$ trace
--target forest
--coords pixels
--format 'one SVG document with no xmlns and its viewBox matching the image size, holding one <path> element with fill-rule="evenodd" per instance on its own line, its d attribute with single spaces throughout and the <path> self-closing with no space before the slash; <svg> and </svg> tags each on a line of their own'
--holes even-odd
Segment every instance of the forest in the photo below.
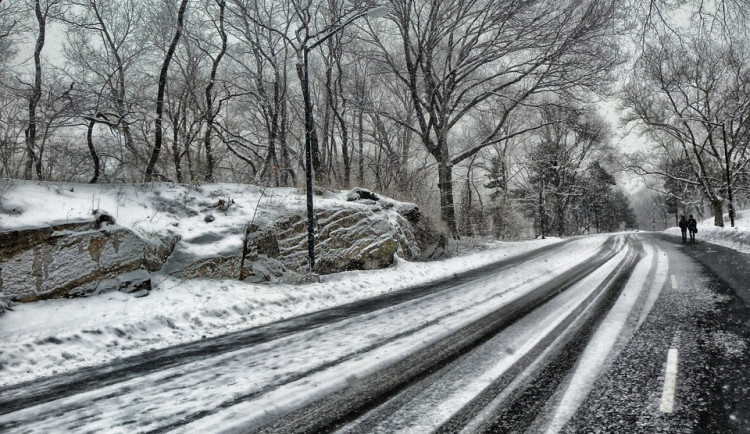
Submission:
<svg viewBox="0 0 750 434">
<path fill-rule="evenodd" d="M 611 0 L 360 0 L 0 0 L 0 179 L 105 183 L 174 182 L 189 185 L 223 182 L 303 189 L 309 172 L 317 189 L 368 188 L 395 198 L 420 203 L 453 237 L 480 235 L 509 239 L 525 236 L 559 236 L 637 228 L 640 224 L 618 179 L 641 177 L 652 207 L 664 220 L 685 211 L 700 215 L 706 210 L 723 226 L 723 213 L 747 202 L 749 180 L 750 55 L 744 1 Z M 618 138 L 626 130 L 639 144 L 626 150 Z M 615 107 L 615 117 L 601 109 L 606 102 Z M 306 164 L 306 131 L 309 136 L 310 168 Z"/>
</svg>

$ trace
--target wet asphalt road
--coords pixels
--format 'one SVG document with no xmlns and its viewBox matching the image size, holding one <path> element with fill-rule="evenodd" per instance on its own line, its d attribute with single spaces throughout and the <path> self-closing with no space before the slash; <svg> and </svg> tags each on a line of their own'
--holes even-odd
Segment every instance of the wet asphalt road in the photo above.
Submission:
<svg viewBox="0 0 750 434">
<path fill-rule="evenodd" d="M 684 244 L 677 238 L 659 234 L 641 233 L 636 238 L 638 244 L 656 248 L 657 255 L 666 256 L 669 268 L 667 281 L 651 311 L 639 328 L 632 314 L 624 328 L 635 332 L 618 346 L 574 415 L 559 431 L 565 433 L 735 433 L 750 432 L 750 303 L 750 256 L 704 242 Z M 585 318 L 570 338 L 559 343 L 519 389 L 511 393 L 509 400 L 498 406 L 488 420 L 468 430 L 464 413 L 477 414 L 482 408 L 461 410 L 437 431 L 442 433 L 465 432 L 508 433 L 513 432 L 543 433 L 547 431 L 555 410 L 562 405 L 561 393 L 571 383 L 570 377 L 591 337 L 601 325 L 602 317 L 621 293 L 614 287 L 589 317 Z M 364 416 L 374 420 L 354 426 L 371 428 L 413 399 L 419 399 L 420 383 L 413 390 L 405 389 L 384 405 Z M 667 359 L 670 350 L 676 351 L 678 358 L 673 408 L 670 412 L 662 407 Z M 487 389 L 485 396 L 474 400 L 479 408 L 504 391 L 507 381 Z M 654 281 L 653 268 L 646 281 Z M 355 428 L 347 432 L 360 432 Z"/>
<path fill-rule="evenodd" d="M 561 432 L 570 433 L 719 433 L 750 432 L 750 256 L 707 243 L 683 244 L 679 238 L 661 234 L 639 233 L 629 241 L 641 259 L 645 246 L 652 250 L 668 259 L 668 280 L 639 328 L 632 314 L 624 328 L 635 332 L 617 345 L 588 394 Z M 600 259 L 583 265 L 503 311 L 501 316 L 489 316 L 382 373 L 360 382 L 370 390 L 352 388 L 345 397 L 328 397 L 296 414 L 293 422 L 277 421 L 260 430 L 268 432 L 311 432 L 303 426 L 319 431 L 333 431 L 369 412 L 373 424 L 358 425 L 375 427 L 378 417 L 385 418 L 436 382 L 467 354 L 535 307 L 540 301 L 574 283 L 579 275 L 591 273 Z M 155 352 L 117 362 L 94 373 L 80 373 L 53 381 L 44 380 L 0 391 L 0 415 L 38 403 L 97 388 L 243 346 L 252 345 L 340 319 L 415 299 L 533 259 L 556 248 L 551 247 L 430 285 L 216 339 Z M 549 339 L 520 365 L 474 400 L 475 408 L 464 408 L 438 431 L 442 432 L 466 432 L 467 423 L 512 380 L 538 357 L 538 364 L 522 385 L 479 426 L 467 432 L 545 432 L 582 353 L 621 293 L 635 263 L 635 252 L 631 261 L 625 261 L 586 314 L 557 328 L 571 327 L 570 337 Z M 673 412 L 665 413 L 661 407 L 668 351 L 679 351 Z M 183 426 L 184 420 L 155 430 L 163 432 Z M 316 412 L 327 405 L 328 420 L 319 419 Z M 653 281 L 656 267 L 652 267 L 647 282 Z M 314 422 L 298 422 L 309 415 Z"/>
<path fill-rule="evenodd" d="M 750 256 L 730 249 L 703 242 L 683 244 L 680 238 L 663 235 L 642 234 L 643 243 L 652 242 L 666 252 L 669 258 L 670 279 L 648 318 L 604 375 L 599 378 L 593 390 L 572 420 L 562 431 L 568 433 L 649 433 L 658 432 L 681 433 L 750 433 L 750 284 Z M 668 414 L 659 411 L 667 356 L 670 347 L 679 349 L 679 359 L 674 411 Z"/>
</svg>

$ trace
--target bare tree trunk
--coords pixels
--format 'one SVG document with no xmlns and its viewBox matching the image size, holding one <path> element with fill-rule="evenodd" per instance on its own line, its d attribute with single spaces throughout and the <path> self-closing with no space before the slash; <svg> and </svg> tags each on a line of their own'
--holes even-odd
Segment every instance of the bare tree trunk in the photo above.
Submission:
<svg viewBox="0 0 750 434">
<path fill-rule="evenodd" d="M 178 183 L 183 183 L 183 172 L 181 162 L 181 150 L 179 145 L 180 141 L 180 125 L 182 113 L 182 107 L 178 107 L 172 126 L 172 146 L 173 162 L 175 169 L 176 179 Z"/>
<path fill-rule="evenodd" d="M 365 109 L 361 108 L 358 114 L 358 177 L 358 184 L 363 187 L 364 181 L 364 142 L 363 138 L 364 132 L 363 126 L 364 110 Z"/>
<path fill-rule="evenodd" d="M 438 185 L 440 192 L 441 217 L 448 227 L 452 237 L 457 240 L 458 234 L 456 222 L 455 209 L 453 194 L 452 169 L 444 160 L 438 162 Z"/>
<path fill-rule="evenodd" d="M 148 182 L 152 181 L 154 170 L 159 157 L 162 145 L 162 126 L 164 102 L 164 97 L 166 86 L 168 69 L 180 38 L 183 30 L 184 18 L 188 0 L 182 0 L 178 11 L 177 22 L 177 28 L 167 52 L 160 72 L 156 103 L 155 138 L 154 145 L 145 174 L 145 181 Z"/>
<path fill-rule="evenodd" d="M 724 227 L 723 212 L 723 202 L 719 199 L 711 199 L 711 205 L 714 217 L 714 225 L 718 227 Z"/>
<path fill-rule="evenodd" d="M 94 166 L 94 174 L 92 178 L 89 182 L 93 184 L 97 182 L 100 175 L 100 160 L 98 154 L 94 148 L 93 139 L 93 130 L 96 123 L 95 118 L 92 118 L 89 122 L 87 129 L 87 142 Z"/>
<path fill-rule="evenodd" d="M 215 0 L 219 8 L 219 32 L 222 42 L 220 50 L 216 57 L 213 59 L 209 82 L 205 89 L 206 109 L 206 128 L 203 142 L 206 153 L 206 176 L 205 178 L 207 182 L 214 182 L 214 159 L 211 141 L 212 132 L 216 113 L 215 114 L 213 103 L 213 90 L 219 65 L 227 50 L 227 36 L 224 25 L 224 20 L 226 5 L 225 0 Z"/>
<path fill-rule="evenodd" d="M 539 212 L 540 226 L 541 238 L 545 240 L 545 216 L 546 214 L 544 204 L 544 180 L 542 177 L 539 190 L 539 200 L 538 204 Z"/>
<path fill-rule="evenodd" d="M 303 98 L 310 111 L 310 143 L 312 166 L 317 182 L 321 182 L 324 171 L 321 164 L 320 151 L 317 133 L 317 128 L 315 128 L 314 113 L 311 97 L 309 91 L 305 91 L 306 87 L 304 84 L 306 77 L 304 77 L 303 64 L 297 64 L 296 68 L 298 77 L 303 88 Z"/>
<path fill-rule="evenodd" d="M 349 134 L 345 116 L 347 104 L 347 100 L 344 93 L 343 82 L 343 72 L 341 64 L 341 56 L 337 55 L 335 58 L 335 63 L 337 68 L 336 91 L 334 94 L 333 90 L 329 93 L 333 112 L 339 124 L 339 128 L 341 135 L 341 150 L 344 168 L 343 183 L 345 188 L 349 188 L 351 181 L 351 164 L 349 156 Z M 340 111 L 334 100 L 336 92 L 341 98 L 341 107 Z"/>
<path fill-rule="evenodd" d="M 565 234 L 565 211 L 566 207 L 565 206 L 564 199 L 558 197 L 556 201 L 556 205 L 557 233 L 559 237 L 563 237 Z"/>
<path fill-rule="evenodd" d="M 321 170 L 319 172 L 316 168 L 315 174 L 317 183 L 322 183 L 324 179 L 328 179 L 330 182 L 330 172 L 326 167 L 326 161 L 330 161 L 330 158 L 326 158 L 328 153 L 330 150 L 330 140 L 331 136 L 330 131 L 331 104 L 329 99 L 325 99 L 323 104 L 324 106 L 323 123 L 321 126 L 322 135 L 320 145 L 322 145 L 322 150 L 318 151 L 320 160 L 319 165 Z M 313 130 L 317 130 L 314 127 L 315 123 L 313 121 Z M 328 70 L 326 74 L 330 75 L 330 70 Z M 328 82 L 325 84 L 328 86 Z"/>
<path fill-rule="evenodd" d="M 296 173 L 292 167 L 292 161 L 290 157 L 289 149 L 286 137 L 287 137 L 288 114 L 287 109 L 287 104 L 286 100 L 282 98 L 280 102 L 280 118 L 279 141 L 281 152 L 281 162 L 283 167 L 281 180 L 284 186 L 289 186 L 291 181 L 291 185 L 296 187 L 297 183 Z"/>
<path fill-rule="evenodd" d="M 38 25 L 38 33 L 33 54 L 35 70 L 34 81 L 31 94 L 28 105 L 28 126 L 25 132 L 25 139 L 27 155 L 26 166 L 24 176 L 27 180 L 32 179 L 32 171 L 34 167 L 34 163 L 37 158 L 36 154 L 37 118 L 37 106 L 41 97 L 42 79 L 42 74 L 41 53 L 45 43 L 46 33 L 46 14 L 42 12 L 41 4 L 41 0 L 35 0 L 35 14 Z M 37 177 L 41 179 L 41 173 L 37 169 Z"/>
</svg>

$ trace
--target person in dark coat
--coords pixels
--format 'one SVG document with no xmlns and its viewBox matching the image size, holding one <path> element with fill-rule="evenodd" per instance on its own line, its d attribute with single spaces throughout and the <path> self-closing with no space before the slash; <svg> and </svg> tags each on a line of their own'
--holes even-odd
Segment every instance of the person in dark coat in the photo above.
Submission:
<svg viewBox="0 0 750 434">
<path fill-rule="evenodd" d="M 681 231 L 683 243 L 687 241 L 687 234 L 688 222 L 686 219 L 685 215 L 682 215 L 680 219 L 678 224 Z"/>
<path fill-rule="evenodd" d="M 695 242 L 695 234 L 697 231 L 697 222 L 693 217 L 693 215 L 689 215 L 688 224 L 688 230 L 690 234 L 690 238 L 691 242 Z"/>
</svg>

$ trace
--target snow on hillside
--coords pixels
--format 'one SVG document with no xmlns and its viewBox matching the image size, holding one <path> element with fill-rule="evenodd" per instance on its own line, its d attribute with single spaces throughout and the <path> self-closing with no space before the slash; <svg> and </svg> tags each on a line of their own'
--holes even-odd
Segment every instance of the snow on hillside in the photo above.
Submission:
<svg viewBox="0 0 750 434">
<path fill-rule="evenodd" d="M 725 227 L 715 227 L 713 217 L 703 220 L 698 223 L 698 232 L 695 239 L 699 242 L 703 241 L 723 246 L 745 253 L 750 253 L 750 209 L 736 212 L 735 227 L 731 227 L 728 217 L 725 214 Z M 672 235 L 681 236 L 680 228 L 676 226 L 666 229 L 664 232 Z"/>
<path fill-rule="evenodd" d="M 303 190 L 292 188 L 267 188 L 238 184 L 211 184 L 187 187 L 171 183 L 127 184 L 84 184 L 57 182 L 53 183 L 1 180 L 0 185 L 0 230 L 16 230 L 91 219 L 93 210 L 102 210 L 112 215 L 118 225 L 128 228 L 147 239 L 157 235 L 177 235 L 183 241 L 210 239 L 215 242 L 180 243 L 178 247 L 193 257 L 205 257 L 241 248 L 246 224 L 253 222 L 257 223 L 293 211 L 304 211 L 306 204 L 306 198 Z M 346 201 L 346 191 L 327 191 L 324 196 L 314 196 L 315 208 L 358 206 Z M 230 206 L 225 210 L 221 210 L 220 201 Z"/>
</svg>

